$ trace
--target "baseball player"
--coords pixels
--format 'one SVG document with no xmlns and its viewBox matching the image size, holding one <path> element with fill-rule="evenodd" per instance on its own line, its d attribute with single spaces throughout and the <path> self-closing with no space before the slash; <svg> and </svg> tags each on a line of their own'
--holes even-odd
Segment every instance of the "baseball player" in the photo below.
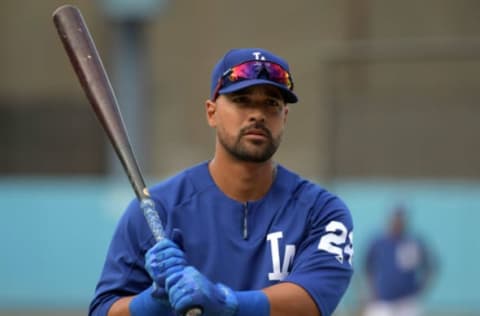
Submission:
<svg viewBox="0 0 480 316">
<path fill-rule="evenodd" d="M 372 297 L 364 312 L 364 316 L 420 316 L 422 313 L 420 301 L 420 297 L 425 291 L 432 278 L 435 271 L 435 266 L 432 254 L 428 251 L 427 246 L 421 239 L 408 230 L 407 219 L 407 214 L 404 206 L 398 205 L 389 217 L 388 230 L 373 239 L 367 250 L 365 267 Z"/>
<path fill-rule="evenodd" d="M 289 67 L 284 59 L 264 49 L 257 48 L 232 49 L 219 60 L 212 72 L 210 97 L 205 103 L 207 123 L 216 130 L 215 151 L 212 159 L 193 166 L 150 188 L 150 194 L 154 201 L 168 237 L 156 244 L 136 200 L 132 201 L 119 221 L 107 254 L 105 263 L 88 315 L 104 316 L 125 315 L 181 315 L 193 308 L 199 308 L 205 316 L 284 315 L 331 315 L 348 287 L 352 274 L 353 247 L 352 242 L 353 225 L 351 215 L 346 205 L 335 195 L 274 162 L 272 157 L 279 147 L 289 112 L 288 104 L 297 102 Z"/>
</svg>

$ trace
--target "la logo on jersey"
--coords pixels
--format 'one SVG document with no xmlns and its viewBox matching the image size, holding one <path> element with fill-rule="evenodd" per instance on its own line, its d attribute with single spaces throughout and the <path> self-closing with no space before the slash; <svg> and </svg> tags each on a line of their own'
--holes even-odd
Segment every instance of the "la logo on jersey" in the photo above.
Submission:
<svg viewBox="0 0 480 316">
<path fill-rule="evenodd" d="M 277 232 L 269 233 L 267 236 L 267 240 L 270 244 L 273 268 L 273 272 L 268 274 L 268 279 L 271 281 L 279 281 L 284 279 L 289 273 L 289 268 L 293 261 L 295 254 L 295 245 L 287 244 L 285 248 L 284 256 L 282 265 L 280 265 L 280 254 L 279 239 L 283 238 L 283 234 L 282 230 Z"/>
</svg>

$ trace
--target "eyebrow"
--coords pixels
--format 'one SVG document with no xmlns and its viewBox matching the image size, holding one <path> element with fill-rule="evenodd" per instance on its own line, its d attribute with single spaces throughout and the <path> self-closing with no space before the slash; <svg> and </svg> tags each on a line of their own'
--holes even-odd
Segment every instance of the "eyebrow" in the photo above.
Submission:
<svg viewBox="0 0 480 316">
<path fill-rule="evenodd" d="M 272 98 L 281 99 L 283 100 L 284 99 L 282 93 L 276 89 L 272 87 L 273 88 L 268 88 L 262 89 L 262 92 L 267 96 Z M 253 89 L 253 87 L 249 87 L 230 93 L 231 96 L 247 95 L 251 94 L 251 92 Z"/>
</svg>

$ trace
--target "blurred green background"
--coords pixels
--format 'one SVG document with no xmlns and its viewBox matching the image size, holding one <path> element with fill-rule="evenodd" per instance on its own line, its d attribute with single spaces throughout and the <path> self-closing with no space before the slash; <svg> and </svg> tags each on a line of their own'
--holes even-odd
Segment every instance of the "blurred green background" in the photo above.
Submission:
<svg viewBox="0 0 480 316">
<path fill-rule="evenodd" d="M 224 1 L 93 0 L 69 2 L 81 8 L 112 81 L 142 170 L 149 185 L 190 165 L 211 158 L 214 142 L 213 133 L 204 121 L 203 104 L 209 94 L 211 68 L 225 51 L 234 47 L 266 47 L 289 60 L 300 103 L 291 106 L 285 137 L 276 160 L 342 197 L 351 209 L 355 224 L 355 277 L 336 314 L 359 316 L 365 302 L 366 283 L 362 272 L 365 247 L 374 233 L 383 230 L 387 215 L 396 203 L 406 204 L 414 231 L 427 240 L 438 261 L 439 272 L 423 300 L 427 315 L 480 315 L 479 273 L 480 247 L 476 223 L 480 222 L 480 44 L 480 1 L 468 0 L 434 0 L 414 1 L 372 0 Z M 134 194 L 88 104 L 61 45 L 52 22 L 51 13 L 65 1 L 4 0 L 0 4 L 0 257 L 0 315 L 85 315 L 115 223 Z"/>
</svg>

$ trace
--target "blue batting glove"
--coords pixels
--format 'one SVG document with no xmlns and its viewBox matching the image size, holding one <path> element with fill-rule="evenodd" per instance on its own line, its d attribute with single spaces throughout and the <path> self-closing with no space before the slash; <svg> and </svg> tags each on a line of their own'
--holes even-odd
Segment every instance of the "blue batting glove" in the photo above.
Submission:
<svg viewBox="0 0 480 316">
<path fill-rule="evenodd" d="M 145 256 L 145 268 L 154 282 L 152 295 L 157 298 L 168 302 L 168 294 L 165 290 L 165 281 L 168 276 L 183 269 L 186 264 L 185 254 L 182 250 L 183 244 L 180 231 L 175 229 L 172 234 L 172 240 L 165 238 L 158 242 L 151 248 L 147 252 Z"/>
<path fill-rule="evenodd" d="M 170 315 L 172 309 L 170 305 L 168 300 L 160 299 L 153 297 L 153 287 L 146 288 L 147 289 L 135 296 L 129 304 L 129 311 L 131 316 L 151 316 L 166 315 Z"/>
<path fill-rule="evenodd" d="M 172 307 L 178 315 L 182 315 L 192 308 L 201 307 L 204 316 L 232 316 L 236 313 L 238 305 L 237 298 L 234 291 L 222 284 L 214 284 L 196 269 L 191 266 L 187 266 L 182 270 L 169 275 L 166 280 L 166 288 L 169 294 L 169 299 Z"/>
</svg>

